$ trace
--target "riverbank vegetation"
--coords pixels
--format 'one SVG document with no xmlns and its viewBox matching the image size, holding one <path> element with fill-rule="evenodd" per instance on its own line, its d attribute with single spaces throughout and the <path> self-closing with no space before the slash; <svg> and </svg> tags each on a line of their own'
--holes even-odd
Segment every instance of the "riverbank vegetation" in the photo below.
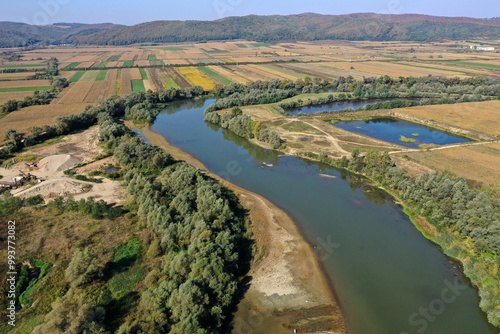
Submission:
<svg viewBox="0 0 500 334">
<path fill-rule="evenodd" d="M 413 177 L 403 173 L 402 169 L 396 165 L 387 152 L 369 151 L 363 156 L 357 147 L 352 153 L 350 158 L 344 157 L 340 160 L 330 158 L 325 154 L 304 153 L 304 156 L 341 168 L 365 175 L 387 190 L 404 204 L 406 214 L 424 217 L 437 231 L 437 236 L 425 235 L 440 246 L 447 255 L 457 259 L 464 264 L 464 272 L 478 289 L 481 299 L 480 307 L 487 313 L 489 322 L 500 328 L 500 311 L 497 307 L 500 303 L 500 273 L 498 269 L 500 265 L 500 241 L 498 237 L 500 230 L 500 201 L 490 197 L 485 193 L 469 186 L 464 178 L 457 177 L 448 171 L 424 173 L 417 177 Z"/>
<path fill-rule="evenodd" d="M 350 107 L 341 110 L 329 111 L 326 105 L 325 110 L 317 113 L 344 112 L 368 110 L 392 109 L 419 106 L 485 101 L 500 98 L 500 81 L 496 79 L 478 77 L 462 79 L 448 79 L 439 77 L 405 78 L 394 79 L 387 76 L 382 76 L 378 78 L 365 78 L 361 80 L 355 80 L 351 77 L 340 77 L 328 85 L 332 90 L 341 93 L 331 94 L 321 94 L 316 98 L 308 97 L 303 99 L 300 97 L 286 100 L 274 105 L 275 109 L 285 115 L 289 114 L 290 109 L 327 104 L 338 102 L 384 99 L 392 99 L 387 101 L 376 101 L 355 109 Z"/>
<path fill-rule="evenodd" d="M 34 213 L 23 207 L 23 201 L 5 194 L 0 199 L 3 208 L 20 221 L 26 221 L 22 231 L 29 235 L 29 228 L 45 215 L 51 224 L 40 224 L 39 229 L 62 225 L 69 218 L 79 222 L 77 242 L 67 243 L 66 238 L 73 238 L 73 233 L 64 237 L 63 249 L 52 245 L 52 254 L 46 246 L 38 252 L 18 254 L 34 267 L 37 260 L 48 264 L 44 272 L 23 283 L 18 292 L 24 299 L 28 293 L 30 302 L 19 309 L 21 326 L 35 333 L 102 333 L 106 332 L 129 333 L 207 333 L 220 332 L 228 325 L 237 300 L 240 277 L 246 273 L 252 252 L 247 227 L 249 222 L 245 212 L 232 192 L 194 168 L 175 160 L 165 151 L 145 143 L 120 123 L 119 117 L 134 115 L 134 106 L 146 103 L 145 94 L 135 93 L 123 98 L 106 99 L 100 106 L 88 108 L 80 114 L 58 119 L 54 129 L 65 132 L 100 124 L 100 136 L 106 151 L 114 154 L 116 160 L 125 171 L 123 178 L 131 199 L 123 208 L 112 208 L 102 201 L 55 198 L 45 207 Z M 101 225 L 111 229 L 110 222 L 122 231 L 101 231 Z M 111 242 L 102 243 L 99 234 L 108 235 Z M 44 307 L 29 308 L 35 302 Z M 56 265 L 66 270 L 53 270 Z"/>
<path fill-rule="evenodd" d="M 243 115 L 241 109 L 238 107 L 233 107 L 231 111 L 223 114 L 222 117 L 216 112 L 210 112 L 207 110 L 204 117 L 205 121 L 221 126 L 221 127 L 232 131 L 239 136 L 247 139 L 257 138 L 258 140 L 268 144 L 274 149 L 278 149 L 281 145 L 282 141 L 277 132 L 266 127 L 264 123 L 255 121 L 253 121 L 251 117 L 247 115 Z"/>
<path fill-rule="evenodd" d="M 340 159 L 332 159 L 325 153 L 301 153 L 305 156 L 364 175 L 386 189 L 403 203 L 409 216 L 422 216 L 437 231 L 436 235 L 426 234 L 448 255 L 461 261 L 464 265 L 464 272 L 478 288 L 481 299 L 480 307 L 487 313 L 489 321 L 496 326 L 500 326 L 500 311 L 496 306 L 500 304 L 500 273 L 497 269 L 500 265 L 500 240 L 498 236 L 500 229 L 500 202 L 468 184 L 465 178 L 457 177 L 448 171 L 441 172 L 425 173 L 415 177 L 405 174 L 401 168 L 396 165 L 387 152 L 368 150 L 363 155 L 357 147 L 352 150 L 350 158 L 344 156 Z M 406 94 L 410 85 L 410 94 L 417 94 L 417 88 L 426 92 L 455 93 L 461 88 L 460 94 L 483 92 L 486 90 L 496 97 L 500 95 L 498 80 L 480 78 L 460 80 L 451 80 L 440 78 L 423 78 L 419 79 L 407 78 L 393 79 L 381 77 L 367 86 L 358 86 L 360 82 L 352 80 L 342 83 L 338 82 L 331 84 L 338 90 L 344 89 L 359 92 L 367 92 L 382 86 L 390 92 L 392 86 L 397 83 L 401 89 L 404 85 Z M 237 99 L 232 100 L 231 96 L 221 99 L 221 103 L 210 106 L 205 113 L 205 120 L 218 124 L 231 130 L 243 137 L 252 131 L 250 116 L 240 113 L 238 107 L 236 112 L 226 112 L 221 116 L 214 111 L 238 104 L 244 104 L 246 100 L 240 99 L 241 95 L 236 95 Z M 229 124 L 234 117 L 239 117 L 246 122 L 234 121 L 238 126 L 232 128 Z M 416 141 L 412 138 L 400 137 L 403 142 Z M 469 97 L 462 94 L 462 102 L 466 102 Z M 259 125 L 267 129 L 267 124 L 263 122 Z M 255 90 L 252 95 L 259 96 Z M 347 98 L 347 94 L 343 94 L 342 98 Z M 250 105 L 255 100 L 249 99 Z M 366 96 L 362 93 L 356 96 Z"/>
</svg>

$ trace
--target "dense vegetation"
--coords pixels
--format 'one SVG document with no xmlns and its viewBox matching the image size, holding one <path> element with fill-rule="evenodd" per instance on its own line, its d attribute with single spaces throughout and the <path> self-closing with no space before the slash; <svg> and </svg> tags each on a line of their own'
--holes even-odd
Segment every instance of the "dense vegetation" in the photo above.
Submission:
<svg viewBox="0 0 500 334">
<path fill-rule="evenodd" d="M 74 250 L 73 256 L 66 268 L 64 277 L 65 285 L 58 290 L 58 297 L 47 311 L 43 323 L 35 328 L 33 333 L 104 333 L 110 331 L 120 333 L 222 333 L 237 300 L 239 278 L 248 268 L 251 252 L 246 226 L 246 215 L 234 194 L 214 180 L 185 164 L 176 161 L 165 151 L 146 144 L 130 132 L 116 117 L 127 115 L 134 116 L 134 106 L 155 102 L 158 96 L 154 94 L 133 93 L 127 96 L 106 99 L 98 107 L 88 107 L 80 114 L 58 118 L 53 130 L 56 134 L 100 124 L 100 135 L 108 151 L 114 152 L 116 161 L 127 170 L 124 180 L 133 201 L 128 206 L 128 217 L 134 222 L 136 232 L 149 235 L 147 251 L 142 256 L 137 246 L 126 245 L 125 252 L 135 252 L 134 258 L 117 256 L 124 251 L 116 250 L 113 260 L 97 251 L 98 245 L 84 242 Z M 145 261 L 156 263 L 136 284 L 144 280 L 137 303 L 116 308 L 120 301 L 110 291 L 112 282 L 121 270 L 134 265 L 141 255 Z M 74 211 L 94 219 L 115 219 L 124 213 L 123 209 L 110 207 L 102 201 L 55 198 L 47 206 L 48 213 L 59 215 Z M 24 205 L 31 202 L 7 195 L 0 198 L 2 214 L 15 213 Z M 169 91 L 161 100 L 185 95 L 186 91 L 179 92 Z M 33 284 L 23 280 L 21 292 Z M 19 137 L 16 131 L 10 130 L 9 137 Z"/>
<path fill-rule="evenodd" d="M 366 13 L 334 16 L 330 15 L 306 14 L 282 16 L 261 16 L 229 17 L 215 21 L 155 21 L 128 27 L 110 24 L 96 24 L 90 25 L 65 23 L 41 26 L 32 26 L 20 23 L 4 22 L 0 23 L 0 47 L 18 47 L 22 46 L 72 43 L 76 44 L 123 45 L 138 43 L 163 43 L 195 41 L 245 39 L 263 42 L 278 42 L 282 41 L 339 39 L 346 40 L 388 40 L 392 41 L 411 40 L 421 41 L 462 40 L 477 38 L 500 39 L 500 19 L 449 18 L 420 15 L 389 15 Z"/>
<path fill-rule="evenodd" d="M 52 25 L 39 25 L 35 26 L 22 23 L 6 22 L 0 22 L 0 48 L 17 47 L 26 47 L 38 44 L 42 46 L 52 44 L 62 44 L 67 43 L 77 37 L 94 34 L 101 31 L 118 27 L 118 25 L 110 24 L 86 24 L 64 23 L 60 23 Z"/>
<path fill-rule="evenodd" d="M 276 131 L 266 128 L 265 125 L 260 122 L 253 121 L 250 116 L 243 114 L 241 109 L 237 106 L 232 108 L 231 112 L 227 112 L 222 115 L 222 117 L 216 112 L 210 112 L 208 107 L 204 117 L 205 121 L 219 125 L 223 128 L 231 130 L 237 135 L 244 138 L 250 138 L 248 139 L 256 138 L 261 141 L 269 144 L 272 148 L 276 149 L 280 147 L 282 141 Z"/>
<path fill-rule="evenodd" d="M 336 16 L 330 15 L 303 14 L 284 16 L 260 16 L 230 17 L 214 21 L 158 21 L 145 23 L 130 27 L 123 27 L 80 38 L 75 39 L 76 42 L 85 44 L 122 45 L 137 43 L 157 43 L 195 41 L 244 39 L 265 42 L 273 42 L 299 40 L 320 40 L 331 39 L 354 40 L 412 40 L 425 41 L 449 39 L 454 40 L 462 40 L 475 37 L 498 39 L 500 35 L 500 20 L 483 20 L 463 18 L 444 18 L 420 15 L 393 15 L 357 14 Z"/>
<path fill-rule="evenodd" d="M 142 92 L 135 92 L 123 97 L 114 96 L 104 99 L 97 107 L 87 106 L 83 112 L 66 116 L 55 117 L 55 124 L 50 126 L 33 127 L 28 134 L 19 133 L 13 129 L 7 130 L 5 134 L 6 143 L 4 147 L 0 148 L 0 159 L 20 150 L 58 136 L 68 134 L 74 131 L 85 129 L 93 125 L 99 124 L 104 126 L 100 132 L 102 139 L 107 140 L 124 134 L 125 126 L 109 121 L 114 117 L 124 116 L 136 123 L 152 122 L 156 117 L 162 105 L 170 101 L 195 97 L 207 94 L 199 85 L 183 89 L 169 89 L 146 93 Z M 47 104 L 55 95 L 57 90 L 35 93 L 34 97 L 27 99 L 21 103 L 15 101 L 7 102 L 4 106 L 5 110 L 9 112 L 16 110 L 26 103 L 38 104 Z"/>
</svg>

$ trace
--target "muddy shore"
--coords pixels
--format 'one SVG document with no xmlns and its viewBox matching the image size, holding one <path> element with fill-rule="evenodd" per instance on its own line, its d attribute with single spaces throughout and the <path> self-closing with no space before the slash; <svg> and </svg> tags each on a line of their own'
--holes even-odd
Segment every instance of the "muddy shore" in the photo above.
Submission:
<svg viewBox="0 0 500 334">
<path fill-rule="evenodd" d="M 300 333 L 345 333 L 345 322 L 340 307 L 312 248 L 304 239 L 294 222 L 288 215 L 265 198 L 228 182 L 217 175 L 208 172 L 208 174 L 235 192 L 244 208 L 248 210 L 252 224 L 252 230 L 258 249 L 250 271 L 245 279 L 249 284 L 248 289 L 235 314 L 233 333 L 241 334 L 258 333 L 293 333 L 294 328 Z M 163 148 L 178 160 L 183 160 L 201 170 L 207 170 L 203 163 L 183 150 L 173 146 L 161 135 L 145 126 L 143 133 L 153 145 Z"/>
</svg>

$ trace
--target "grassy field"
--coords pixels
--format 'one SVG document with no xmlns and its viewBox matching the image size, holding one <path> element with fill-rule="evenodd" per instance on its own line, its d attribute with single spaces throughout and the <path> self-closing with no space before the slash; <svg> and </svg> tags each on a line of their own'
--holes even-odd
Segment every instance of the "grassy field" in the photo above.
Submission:
<svg viewBox="0 0 500 334">
<path fill-rule="evenodd" d="M 152 55 L 148 55 L 148 60 L 151 60 L 149 61 L 153 60 L 157 60 L 157 55 L 153 54 Z"/>
<path fill-rule="evenodd" d="M 217 80 L 224 84 L 228 84 L 232 83 L 232 81 L 213 71 L 204 66 L 201 66 L 197 68 L 199 69 Z"/>
<path fill-rule="evenodd" d="M 146 90 L 144 84 L 145 83 L 141 80 L 131 80 L 132 90 L 134 92 L 145 92 Z"/>
<path fill-rule="evenodd" d="M 37 91 L 50 90 L 54 87 L 50 86 L 46 86 L 48 87 L 27 87 L 9 88 L 0 88 L 0 92 L 16 92 L 33 91 Z"/>
<path fill-rule="evenodd" d="M 85 71 L 80 71 L 76 73 L 69 79 L 70 84 L 71 83 L 78 82 L 83 76 L 85 73 Z"/>
<path fill-rule="evenodd" d="M 459 65 L 476 67 L 480 67 L 490 69 L 495 69 L 500 70 L 500 65 L 491 64 L 483 63 L 470 62 L 460 61 L 447 61 L 446 63 L 455 65 Z"/>
<path fill-rule="evenodd" d="M 108 73 L 108 70 L 101 70 L 97 76 L 95 80 L 96 81 L 103 81 L 105 80 Z"/>
<path fill-rule="evenodd" d="M 273 44 L 267 43 L 252 43 L 250 44 L 254 47 L 266 47 L 273 46 Z"/>
<path fill-rule="evenodd" d="M 140 71 L 141 77 L 142 75 L 142 80 L 147 80 L 149 79 L 145 69 L 143 68 L 141 68 Z"/>
<path fill-rule="evenodd" d="M 134 61 L 126 61 L 123 63 L 123 67 L 133 67 L 134 65 Z"/>
<path fill-rule="evenodd" d="M 7 68 L 5 69 L 12 68 L 23 68 L 40 67 L 45 67 L 48 65 L 42 64 L 32 64 L 24 65 L 20 64 L 18 65 L 14 65 L 0 66 L 0 68 Z"/>
<path fill-rule="evenodd" d="M 77 67 L 83 63 L 80 62 L 76 62 L 72 63 L 65 68 L 67 70 L 73 69 Z"/>
</svg>

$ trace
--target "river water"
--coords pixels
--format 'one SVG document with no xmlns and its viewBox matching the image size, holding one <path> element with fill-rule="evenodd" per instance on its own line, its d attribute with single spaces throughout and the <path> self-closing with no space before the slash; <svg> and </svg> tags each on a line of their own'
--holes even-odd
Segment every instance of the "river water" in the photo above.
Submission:
<svg viewBox="0 0 500 334">
<path fill-rule="evenodd" d="M 498 333 L 487 321 L 485 315 L 479 308 L 478 294 L 454 263 L 444 256 L 441 251 L 421 235 L 398 206 L 392 203 L 390 196 L 368 184 L 364 179 L 319 163 L 315 163 L 293 157 L 280 157 L 277 152 L 264 149 L 226 130 L 203 122 L 203 110 L 216 100 L 210 99 L 172 103 L 155 121 L 152 130 L 161 134 L 172 144 L 190 153 L 206 165 L 209 170 L 237 185 L 264 196 L 288 213 L 298 225 L 306 239 L 315 247 L 329 280 L 334 288 L 347 321 L 348 332 L 356 334 L 403 334 L 412 333 L 453 334 L 469 334 Z M 320 174 L 327 174 L 336 178 L 325 177 Z"/>
</svg>

